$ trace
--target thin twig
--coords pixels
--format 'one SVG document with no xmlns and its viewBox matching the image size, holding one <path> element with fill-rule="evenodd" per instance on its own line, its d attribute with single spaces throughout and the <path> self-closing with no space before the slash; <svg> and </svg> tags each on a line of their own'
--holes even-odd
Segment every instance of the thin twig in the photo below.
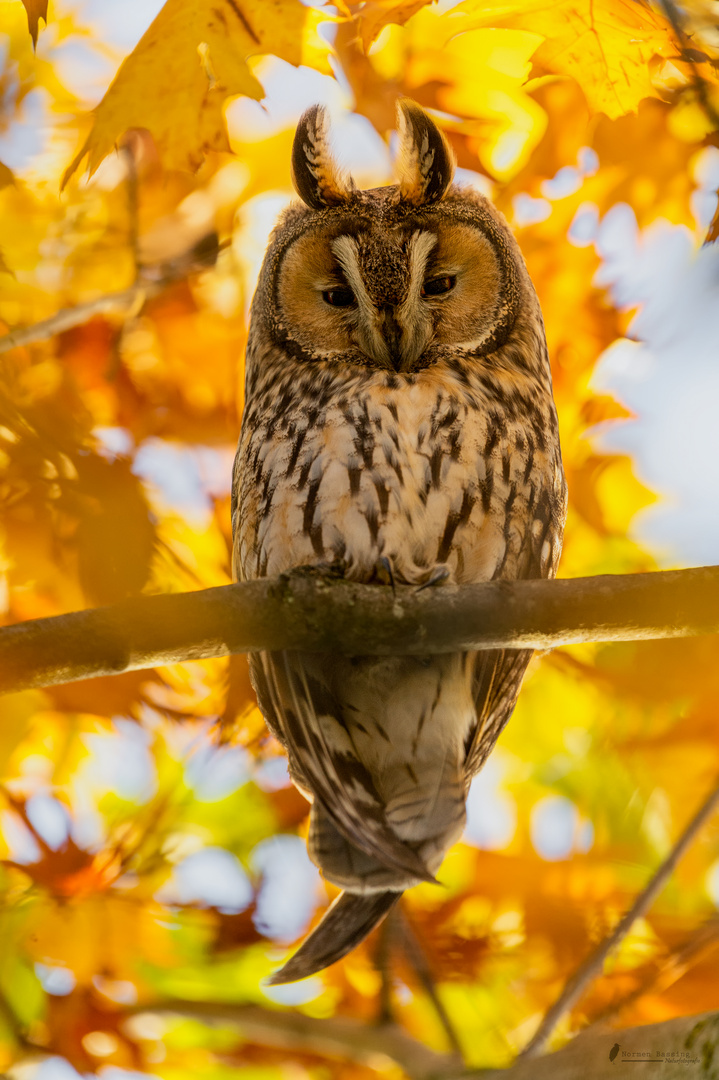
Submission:
<svg viewBox="0 0 719 1080">
<path fill-rule="evenodd" d="M 414 655 L 500 648 L 550 648 L 576 642 L 660 639 L 719 632 L 719 566 L 678 571 L 546 581 L 492 582 L 460 586 L 448 585 L 420 592 L 409 586 L 374 586 L 299 574 L 179 594 L 138 597 L 107 607 L 36 620 L 0 629 L 0 692 L 8 692 L 185 661 L 262 650 L 301 649 L 345 655 Z"/>
<path fill-rule="evenodd" d="M 672 874 L 678 863 L 693 842 L 703 826 L 719 806 L 719 779 L 708 797 L 682 833 L 668 856 L 658 868 L 631 908 L 618 924 L 612 933 L 605 938 L 568 981 L 558 999 L 546 1014 L 536 1033 L 522 1052 L 520 1057 L 535 1057 L 542 1053 L 559 1021 L 578 1001 L 588 986 L 601 972 L 607 958 L 629 932 L 634 922 L 647 911 Z"/>
<path fill-rule="evenodd" d="M 433 1005 L 452 1050 L 460 1059 L 464 1060 L 462 1048 L 455 1028 L 439 996 L 433 975 L 419 939 L 400 905 L 396 913 L 396 924 L 407 960 L 419 979 L 422 986 Z"/>
<path fill-rule="evenodd" d="M 649 992 L 661 993 L 681 978 L 692 966 L 719 947 L 719 918 L 714 916 L 701 925 L 682 945 L 663 960 L 660 966 L 628 994 L 611 1003 L 597 1015 L 593 1017 L 589 1027 L 606 1024 Z"/>
<path fill-rule="evenodd" d="M 105 295 L 83 304 L 61 309 L 53 315 L 34 324 L 16 329 L 0 337 L 0 355 L 15 348 L 46 340 L 75 327 L 85 323 L 95 316 L 115 312 L 138 312 L 147 300 L 161 293 L 166 287 L 214 264 L 219 250 L 226 245 L 218 245 L 216 233 L 211 232 L 187 250 L 170 260 L 153 264 L 142 264 L 138 262 L 139 252 L 135 251 L 136 281 L 129 288 Z M 130 235 L 131 243 L 136 246 L 140 243 L 137 235 Z"/>
<path fill-rule="evenodd" d="M 379 1007 L 377 1021 L 378 1025 L 386 1025 L 394 1022 L 392 995 L 392 981 L 390 960 L 391 948 L 391 939 L 396 933 L 396 918 L 397 908 L 389 912 L 389 914 L 379 928 L 375 957 L 375 961 L 380 977 Z"/>
<path fill-rule="evenodd" d="M 102 296 L 86 303 L 62 309 L 51 316 L 34 324 L 10 332 L 0 337 L 0 355 L 16 348 L 47 339 L 87 322 L 94 316 L 118 311 L 131 310 L 143 302 L 145 298 L 155 294 L 160 290 L 160 283 L 151 282 L 133 284 L 130 288 Z"/>
</svg>

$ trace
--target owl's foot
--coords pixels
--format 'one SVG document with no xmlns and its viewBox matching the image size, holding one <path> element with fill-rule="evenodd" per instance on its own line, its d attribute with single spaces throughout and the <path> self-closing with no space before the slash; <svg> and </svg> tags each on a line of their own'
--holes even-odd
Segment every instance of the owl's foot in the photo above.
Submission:
<svg viewBox="0 0 719 1080">
<path fill-rule="evenodd" d="M 427 588 L 436 586 L 447 582 L 450 577 L 450 568 L 445 564 L 439 564 L 432 568 L 424 582 L 417 587 L 417 592 L 422 591 Z"/>
<path fill-rule="evenodd" d="M 342 579 L 346 576 L 347 568 L 347 563 L 341 559 L 336 559 L 332 561 L 325 561 L 293 567 L 289 570 L 280 576 L 288 578 L 307 578 L 328 577 Z"/>
</svg>

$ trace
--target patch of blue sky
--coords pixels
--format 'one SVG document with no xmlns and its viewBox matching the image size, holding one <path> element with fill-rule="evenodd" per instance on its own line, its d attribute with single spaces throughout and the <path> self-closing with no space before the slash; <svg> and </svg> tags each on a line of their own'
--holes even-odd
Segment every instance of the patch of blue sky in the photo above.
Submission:
<svg viewBox="0 0 719 1080">
<path fill-rule="evenodd" d="M 506 761 L 501 750 L 495 750 L 487 761 L 482 770 L 472 781 L 466 803 L 467 819 L 463 839 L 483 850 L 500 850 L 508 846 L 516 831 L 517 814 L 515 801 L 508 792 L 502 790 L 502 783 L 506 774 Z"/>
<path fill-rule="evenodd" d="M 568 238 L 571 244 L 578 247 L 584 247 L 593 244 L 596 238 L 599 226 L 599 212 L 596 205 L 586 201 L 578 206 L 568 231 Z"/>
<path fill-rule="evenodd" d="M 289 775 L 288 764 L 286 756 L 282 754 L 277 756 L 267 757 L 256 765 L 253 771 L 253 780 L 263 791 L 272 792 L 288 787 L 291 783 Z"/>
<path fill-rule="evenodd" d="M 130 457 L 134 448 L 134 441 L 129 431 L 125 428 L 117 426 L 99 426 L 93 429 L 93 435 L 97 441 L 99 452 L 109 460 L 114 460 L 119 457 Z"/>
<path fill-rule="evenodd" d="M 57 966 L 51 966 L 40 963 L 34 965 L 35 972 L 45 992 L 54 996 L 66 996 L 72 992 L 76 985 L 76 979 L 74 973 L 68 968 Z"/>
<path fill-rule="evenodd" d="M 0 812 L 0 829 L 8 849 L 8 856 L 11 861 L 24 865 L 38 862 L 41 857 L 40 847 L 29 828 L 14 811 L 4 810 Z"/>
<path fill-rule="evenodd" d="M 82 1077 L 66 1059 L 54 1056 L 42 1060 L 30 1074 L 23 1073 L 23 1080 L 59 1080 L 82 1080 Z"/>
<path fill-rule="evenodd" d="M 576 806 L 572 801 L 561 796 L 548 796 L 539 800 L 532 809 L 530 817 L 530 833 L 533 846 L 539 855 L 547 861 L 556 861 L 568 858 L 573 854 L 586 852 L 591 848 L 594 837 L 592 823 L 581 819 Z"/>
<path fill-rule="evenodd" d="M 204 733 L 198 743 L 186 760 L 184 771 L 186 784 L 191 788 L 196 799 L 201 802 L 216 802 L 228 797 L 250 778 L 251 768 L 251 760 L 248 751 L 238 746 L 215 746 L 211 741 L 211 737 Z"/>
<path fill-rule="evenodd" d="M 213 515 L 213 499 L 228 495 L 231 488 L 232 467 L 235 447 L 214 447 L 199 445 L 186 445 L 152 436 L 141 444 L 134 457 L 133 472 L 152 486 L 154 498 L 161 509 L 179 513 L 195 528 L 202 529 L 209 525 Z M 123 453 L 129 442 L 122 437 L 123 428 L 96 429 L 94 433 L 101 441 L 105 453 L 112 457 L 119 448 Z"/>
<path fill-rule="evenodd" d="M 224 848 L 206 847 L 187 856 L 176 865 L 170 878 L 157 893 L 157 900 L 165 905 L 195 903 L 216 908 L 222 912 L 232 914 L 244 910 L 252 900 L 253 894 L 252 884 L 237 858 Z"/>
<path fill-rule="evenodd" d="M 43 792 L 38 792 L 29 798 L 25 807 L 28 818 L 33 828 L 51 850 L 58 850 L 67 842 L 71 823 L 66 808 L 58 800 Z"/>
<path fill-rule="evenodd" d="M 49 130 L 49 110 L 50 96 L 44 88 L 38 87 L 30 91 L 23 100 L 13 123 L 0 133 L 0 161 L 14 172 L 22 172 L 34 158 L 41 154 L 46 147 Z"/>
<path fill-rule="evenodd" d="M 365 186 L 365 180 L 378 185 L 391 179 L 391 165 L 387 146 L 367 118 L 351 112 L 352 98 L 348 88 L 336 79 L 306 67 L 297 68 L 277 57 L 265 57 L 255 65 L 255 73 L 265 89 L 265 96 L 261 103 L 247 98 L 240 98 L 228 105 L 227 118 L 230 134 L 239 140 L 263 139 L 282 130 L 294 127 L 305 109 L 318 103 L 327 107 L 331 123 L 331 142 L 340 168 L 353 174 L 359 186 Z"/>
<path fill-rule="evenodd" d="M 641 511 L 635 519 L 634 533 L 639 541 L 649 545 L 664 565 L 712 564 L 719 561 L 719 504 L 712 494 L 719 490 L 719 427 L 716 421 L 716 402 L 719 397 L 719 367 L 716 362 L 716 313 L 719 308 L 719 249 L 715 244 L 697 248 L 696 236 L 688 228 L 660 220 L 640 232 L 631 206 L 618 203 L 602 218 L 595 244 L 603 262 L 594 282 L 610 291 L 614 303 L 626 310 L 637 309 L 625 338 L 614 343 L 600 358 L 591 382 L 595 391 L 612 393 L 636 415 L 631 419 L 601 426 L 594 438 L 603 451 L 632 454 L 641 480 L 662 497 L 659 502 Z"/>
<path fill-rule="evenodd" d="M 558 170 L 554 177 L 543 181 L 540 185 L 541 192 L 544 197 L 551 200 L 558 200 L 576 193 L 581 187 L 583 183 L 583 176 L 581 171 L 573 166 L 564 166 Z"/>
<path fill-rule="evenodd" d="M 551 203 L 546 198 L 536 198 L 524 192 L 514 196 L 512 200 L 513 215 L 515 224 L 520 228 L 546 220 L 552 213 Z"/>
<path fill-rule="evenodd" d="M 100 1066 L 97 1073 L 101 1080 L 161 1080 L 161 1078 L 156 1074 L 126 1069 L 112 1065 Z"/>
<path fill-rule="evenodd" d="M 281 834 L 267 839 L 256 846 L 251 855 L 252 869 L 261 879 L 254 920 L 259 930 L 279 942 L 288 943 L 295 941 L 306 929 L 323 892 L 323 888 L 319 872 L 309 858 L 304 840 L 294 835 Z"/>
<path fill-rule="evenodd" d="M 95 791 L 112 791 L 121 798 L 140 804 L 147 802 L 157 791 L 157 776 L 155 764 L 149 746 L 153 735 L 134 722 L 117 718 L 113 722 L 114 731 L 110 733 L 89 733 L 82 736 L 82 740 L 90 753 L 81 763 L 75 779 L 75 787 L 86 786 Z"/>
<path fill-rule="evenodd" d="M 312 977 L 299 982 L 277 986 L 263 985 L 261 989 L 264 996 L 279 1004 L 291 1007 L 305 1004 L 319 997 L 325 990 L 324 984 L 320 978 Z"/>
<path fill-rule="evenodd" d="M 127 53 L 134 47 L 162 7 L 166 0 L 63 0 L 63 8 L 74 13 L 79 24 L 87 26 L 95 36 L 115 46 L 121 54 Z"/>
</svg>

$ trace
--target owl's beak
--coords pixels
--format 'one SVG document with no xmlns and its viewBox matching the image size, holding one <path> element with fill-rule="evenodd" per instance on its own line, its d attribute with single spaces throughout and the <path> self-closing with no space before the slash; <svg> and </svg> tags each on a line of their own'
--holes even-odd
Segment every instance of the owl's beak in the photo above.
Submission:
<svg viewBox="0 0 719 1080">
<path fill-rule="evenodd" d="M 403 305 L 399 309 L 393 305 L 387 304 L 373 308 L 369 317 L 361 318 L 357 327 L 355 340 L 359 347 L 380 366 L 389 367 L 398 372 L 410 372 L 428 344 L 431 336 L 431 326 L 416 325 L 416 320 L 405 324 Z"/>
<path fill-rule="evenodd" d="M 381 333 L 387 348 L 389 361 L 396 371 L 401 371 L 403 360 L 401 348 L 402 329 L 396 318 L 394 307 L 386 304 L 381 310 Z"/>
</svg>

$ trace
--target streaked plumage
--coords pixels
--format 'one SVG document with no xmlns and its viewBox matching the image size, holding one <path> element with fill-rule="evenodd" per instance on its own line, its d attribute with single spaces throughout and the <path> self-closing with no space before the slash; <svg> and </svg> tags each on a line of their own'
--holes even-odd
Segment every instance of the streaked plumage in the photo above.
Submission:
<svg viewBox="0 0 719 1080">
<path fill-rule="evenodd" d="M 477 192 L 451 186 L 452 158 L 442 134 L 418 107 L 404 102 L 400 111 L 401 177 L 399 186 L 360 192 L 339 176 L 329 154 L 322 109 L 310 109 L 300 121 L 293 151 L 294 184 L 304 202 L 285 211 L 272 236 L 254 299 L 247 356 L 246 403 L 233 483 L 233 521 L 236 573 L 243 580 L 334 563 L 351 580 L 419 584 L 552 576 L 559 558 L 566 497 L 541 311 L 518 248 L 502 216 Z M 375 926 L 406 887 L 434 877 L 448 848 L 463 832 L 467 788 L 512 712 L 530 652 L 489 651 L 445 656 L 348 659 L 301 653 L 254 656 L 252 677 L 269 727 L 288 750 L 292 780 L 313 801 L 308 850 L 327 878 L 346 890 L 275 981 L 298 979 L 340 958 Z"/>
</svg>

